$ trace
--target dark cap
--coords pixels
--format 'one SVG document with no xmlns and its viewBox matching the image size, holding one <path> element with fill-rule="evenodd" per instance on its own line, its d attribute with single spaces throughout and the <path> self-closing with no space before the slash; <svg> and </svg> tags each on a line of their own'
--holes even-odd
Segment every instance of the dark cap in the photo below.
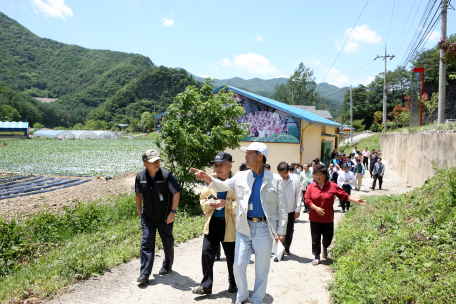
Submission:
<svg viewBox="0 0 456 304">
<path fill-rule="evenodd" d="M 232 157 L 229 153 L 221 152 L 222 153 L 218 153 L 215 158 L 210 164 L 213 165 L 215 163 L 223 163 L 227 161 L 231 162 L 232 164 Z"/>
</svg>

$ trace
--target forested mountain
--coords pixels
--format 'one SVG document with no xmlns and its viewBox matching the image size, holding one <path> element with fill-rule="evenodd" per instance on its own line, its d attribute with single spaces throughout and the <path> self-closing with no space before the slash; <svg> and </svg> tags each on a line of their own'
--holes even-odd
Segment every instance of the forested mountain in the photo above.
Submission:
<svg viewBox="0 0 456 304">
<path fill-rule="evenodd" d="M 107 94 L 112 94 L 124 84 L 131 80 L 140 72 L 154 66 L 150 59 L 141 55 L 101 50 L 93 50 L 74 45 L 70 45 L 39 37 L 12 19 L 0 12 L 0 48 L 2 52 L 0 59 L 0 80 L 15 91 L 23 92 L 32 96 L 61 98 L 66 95 L 79 93 L 92 86 L 91 90 L 82 95 L 88 97 L 87 106 L 94 106 L 97 102 L 92 100 Z M 113 80 L 112 75 L 118 76 Z M 95 93 L 93 85 L 97 89 Z M 120 79 L 120 87 L 118 83 Z"/>
<path fill-rule="evenodd" d="M 336 101 L 343 102 L 344 100 L 344 96 L 345 92 L 349 91 L 349 87 L 346 87 L 340 88 L 336 86 L 323 82 L 324 83 L 320 83 L 317 87 L 317 91 L 319 92 L 319 96 L 323 98 L 331 99 Z"/>
<path fill-rule="evenodd" d="M 146 111 L 153 112 L 154 108 L 156 112 L 163 112 L 173 102 L 173 98 L 178 94 L 184 91 L 187 86 L 190 85 L 201 87 L 201 84 L 188 75 L 186 71 L 182 69 L 173 69 L 161 66 L 159 67 L 152 67 L 148 70 L 143 72 L 133 81 L 126 85 L 113 96 L 109 98 L 102 104 L 88 115 L 87 119 L 99 120 L 103 120 L 109 123 L 129 123 L 131 119 L 141 117 L 141 114 Z"/>
</svg>

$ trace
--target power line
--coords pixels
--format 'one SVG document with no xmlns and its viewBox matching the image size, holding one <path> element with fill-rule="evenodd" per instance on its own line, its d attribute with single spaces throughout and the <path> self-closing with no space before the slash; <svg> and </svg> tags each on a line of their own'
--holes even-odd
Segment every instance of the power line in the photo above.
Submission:
<svg viewBox="0 0 456 304">
<path fill-rule="evenodd" d="M 387 35 L 385 41 L 385 45 L 386 45 L 388 38 L 391 26 L 394 13 L 395 2 L 397 1 L 394 0 L 393 7 L 392 6 L 392 11 L 389 25 Z"/>
<path fill-rule="evenodd" d="M 432 8 L 438 0 L 430 0 L 424 12 L 419 25 L 413 38 L 405 54 L 406 54 L 405 58 L 400 66 L 406 66 L 415 52 L 419 45 L 423 40 L 427 32 L 422 30 L 427 26 L 429 27 L 432 24 L 433 20 L 438 12 L 438 8 L 428 25 L 427 23 L 429 18 L 432 12 Z M 439 6 L 440 8 L 440 3 Z"/>
<path fill-rule="evenodd" d="M 319 87 L 321 83 L 323 83 L 326 78 L 334 65 L 339 56 L 346 44 L 351 34 L 357 23 L 364 11 L 366 7 L 369 2 L 369 0 L 367 0 L 367 1 L 363 9 L 355 22 L 354 26 L 352 27 L 350 32 L 345 41 L 343 45 L 333 62 L 330 68 L 323 79 L 320 83 L 319 85 Z"/>
<path fill-rule="evenodd" d="M 398 44 L 407 25 L 410 17 L 412 13 L 416 3 L 416 1 L 413 1 L 413 4 L 412 9 L 411 9 L 407 19 L 399 37 L 396 43 L 393 47 L 392 50 L 394 50 L 397 45 Z M 418 12 L 420 7 L 421 7 L 422 0 L 420 2 L 420 4 L 415 15 L 415 18 Z M 411 27 L 412 26 L 410 26 L 406 36 L 407 37 L 409 30 L 410 32 Z M 402 43 L 406 40 L 404 39 L 403 38 Z M 413 24 L 413 21 L 412 22 Z"/>
<path fill-rule="evenodd" d="M 406 66 L 410 61 L 417 53 L 421 46 L 429 39 L 430 35 L 430 31 L 434 29 L 436 24 L 440 20 L 441 16 L 440 12 L 439 11 L 441 5 L 439 4 L 434 15 L 428 24 L 426 29 L 421 31 L 422 34 L 418 36 L 411 50 L 406 57 L 401 66 Z M 427 16 L 425 22 L 427 22 L 429 16 Z M 424 23 L 422 28 L 424 28 L 425 24 Z M 438 12 L 439 14 L 437 17 Z"/>
</svg>

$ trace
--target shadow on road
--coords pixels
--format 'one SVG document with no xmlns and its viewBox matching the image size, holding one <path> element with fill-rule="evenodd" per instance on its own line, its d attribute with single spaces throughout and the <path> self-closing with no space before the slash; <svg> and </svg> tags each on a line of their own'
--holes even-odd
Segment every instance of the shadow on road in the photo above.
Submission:
<svg viewBox="0 0 456 304">
<path fill-rule="evenodd" d="M 149 285 L 156 285 L 161 284 L 168 285 L 176 289 L 183 291 L 190 291 L 195 287 L 199 286 L 199 284 L 189 277 L 180 275 L 179 273 L 173 270 L 169 275 L 164 275 L 164 276 L 157 274 L 153 275 L 154 279 L 151 281 L 149 281 Z"/>
</svg>

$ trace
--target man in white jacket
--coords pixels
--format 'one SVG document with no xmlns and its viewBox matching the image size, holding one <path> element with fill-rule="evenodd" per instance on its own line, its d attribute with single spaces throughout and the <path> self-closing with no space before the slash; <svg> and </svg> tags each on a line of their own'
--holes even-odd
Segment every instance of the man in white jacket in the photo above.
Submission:
<svg viewBox="0 0 456 304">
<path fill-rule="evenodd" d="M 277 171 L 278 171 L 283 180 L 284 186 L 284 190 L 286 197 L 288 208 L 288 219 L 286 235 L 284 244 L 285 250 L 285 254 L 288 255 L 290 254 L 290 248 L 292 241 L 294 229 L 294 223 L 295 219 L 299 218 L 300 214 L 302 197 L 301 184 L 299 178 L 296 174 L 289 174 L 288 169 L 289 165 L 285 162 L 281 162 L 277 167 Z M 277 257 L 273 261 L 278 262 Z"/>
<path fill-rule="evenodd" d="M 283 243 L 285 239 L 288 214 L 288 208 L 282 179 L 279 175 L 264 169 L 268 152 L 268 147 L 264 143 L 254 142 L 246 148 L 241 146 L 241 151 L 246 153 L 246 164 L 251 170 L 239 172 L 233 177 L 224 181 L 212 178 L 203 171 L 192 168 L 198 180 L 203 180 L 211 187 L 218 192 L 223 191 L 236 190 L 236 231 L 234 273 L 238 290 L 236 303 L 243 304 L 248 300 L 249 295 L 246 270 L 249 263 L 251 254 L 255 252 L 255 286 L 251 299 L 253 304 L 260 304 L 265 297 L 273 242 L 279 240 Z"/>
<path fill-rule="evenodd" d="M 350 195 L 351 194 L 351 190 L 355 188 L 354 184 L 355 182 L 355 177 L 353 173 L 354 172 L 349 171 L 349 166 L 346 162 L 342 166 L 342 168 L 343 172 L 340 172 L 338 176 L 338 185 L 346 192 Z M 341 200 L 342 213 L 346 212 L 344 211 L 349 211 L 350 205 L 350 201 L 345 201 Z"/>
</svg>

